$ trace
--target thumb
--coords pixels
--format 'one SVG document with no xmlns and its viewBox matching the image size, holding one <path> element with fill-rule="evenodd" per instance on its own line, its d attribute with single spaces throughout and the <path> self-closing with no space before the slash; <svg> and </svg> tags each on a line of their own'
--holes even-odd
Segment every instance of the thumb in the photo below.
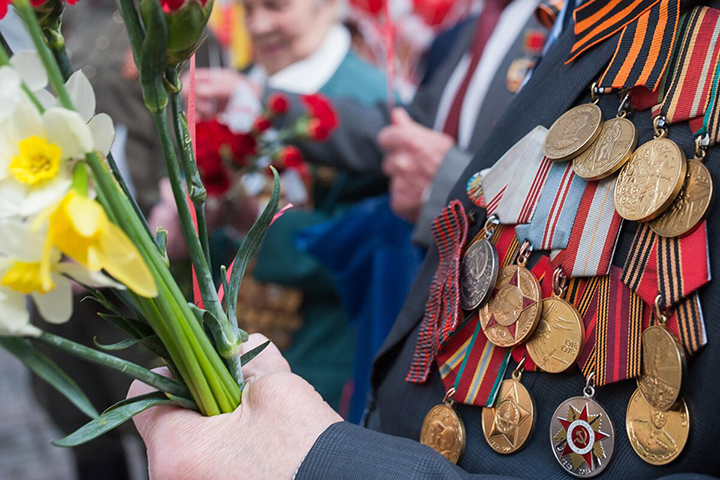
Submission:
<svg viewBox="0 0 720 480">
<path fill-rule="evenodd" d="M 400 107 L 395 107 L 391 113 L 391 120 L 394 125 L 402 126 L 407 125 L 415 125 L 416 122 L 412 119 L 404 108 Z"/>
</svg>

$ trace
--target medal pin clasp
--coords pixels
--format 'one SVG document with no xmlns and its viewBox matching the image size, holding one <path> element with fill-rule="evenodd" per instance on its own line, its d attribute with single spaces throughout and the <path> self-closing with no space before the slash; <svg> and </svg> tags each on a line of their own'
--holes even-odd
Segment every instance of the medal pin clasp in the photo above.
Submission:
<svg viewBox="0 0 720 480">
<path fill-rule="evenodd" d="M 586 385 L 583 390 L 583 396 L 588 399 L 593 399 L 595 395 L 595 373 L 594 371 L 589 374 L 587 378 Z"/>
</svg>

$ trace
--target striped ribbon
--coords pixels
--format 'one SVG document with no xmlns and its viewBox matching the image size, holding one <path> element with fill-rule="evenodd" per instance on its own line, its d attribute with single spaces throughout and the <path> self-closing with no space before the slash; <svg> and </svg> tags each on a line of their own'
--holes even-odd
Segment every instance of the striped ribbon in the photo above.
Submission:
<svg viewBox="0 0 720 480">
<path fill-rule="evenodd" d="M 542 147 L 547 131 L 546 127 L 538 126 L 526 135 L 505 153 L 492 168 L 482 174 L 481 182 L 488 215 L 495 213 L 503 224 L 514 224 L 527 223 L 532 218 L 552 163 L 542 155 Z"/>
<path fill-rule="evenodd" d="M 567 278 L 603 276 L 608 274 L 622 223 L 622 219 L 615 210 L 614 200 L 615 176 L 596 182 L 589 182 L 583 194 L 566 250 L 553 250 L 551 257 L 554 268 L 560 266 Z"/>
<path fill-rule="evenodd" d="M 491 406 L 494 402 L 500 382 L 504 376 L 510 357 L 510 349 L 496 346 L 488 341 L 481 328 L 477 310 L 450 338 L 437 355 L 436 360 L 441 378 L 446 389 L 455 387 L 456 391 L 453 399 L 461 403 L 482 406 Z M 512 227 L 501 226 L 497 227 L 490 241 L 497 250 L 501 267 L 511 264 L 519 251 L 518 242 Z"/>
<path fill-rule="evenodd" d="M 439 255 L 439 263 L 431 284 L 428 301 L 425 308 L 425 313 L 421 324 L 413 359 L 406 381 L 414 383 L 421 383 L 425 381 L 439 349 L 448 339 L 457 326 L 460 309 L 460 293 L 459 278 L 461 253 L 467 237 L 468 225 L 463 205 L 457 200 L 453 200 L 441 212 L 435 220 L 432 229 Z"/>
<path fill-rule="evenodd" d="M 618 42 L 615 53 L 608 66 L 598 82 L 598 86 L 604 89 L 622 89 L 643 86 L 651 91 L 655 91 L 662 78 L 667 67 L 676 36 L 680 17 L 680 0 L 661 0 L 644 12 L 634 21 L 625 27 Z"/>
<path fill-rule="evenodd" d="M 696 292 L 692 295 L 681 301 L 667 320 L 666 328 L 680 340 L 684 350 L 689 355 L 693 355 L 699 351 L 707 342 L 707 334 L 705 327 L 699 296 Z M 643 329 L 647 328 L 653 324 L 653 317 L 654 309 L 650 308 L 646 308 L 643 320 Z"/>
<path fill-rule="evenodd" d="M 696 136 L 703 136 L 707 134 L 709 138 L 709 146 L 717 144 L 720 140 L 720 101 L 718 92 L 720 80 L 720 61 L 715 57 L 716 63 L 708 105 L 703 118 L 701 126 L 691 126 Z M 719 14 L 718 10 L 711 10 L 715 16 Z M 716 32 L 716 40 L 718 34 Z"/>
<path fill-rule="evenodd" d="M 574 29 L 576 40 L 571 50 L 569 59 L 567 63 L 571 62 L 591 47 L 610 37 L 637 19 L 661 0 L 590 0 L 574 10 L 573 14 L 575 22 Z"/>
<path fill-rule="evenodd" d="M 574 173 L 571 162 L 554 162 L 551 167 L 537 206 L 535 214 L 529 224 L 516 226 L 516 232 L 520 241 L 529 241 L 535 250 L 542 250 L 563 249 L 567 247 L 581 200 L 588 183 Z"/>
<path fill-rule="evenodd" d="M 648 305 L 653 305 L 658 294 L 662 296 L 662 304 L 671 309 L 672 315 L 668 322 L 678 324 L 674 327 L 687 352 L 694 353 L 707 342 L 702 311 L 695 293 L 698 289 L 710 281 L 709 255 L 707 241 L 707 225 L 705 221 L 701 226 L 690 235 L 679 238 L 664 238 L 657 235 L 645 224 L 640 225 L 633 240 L 622 274 L 622 281 Z"/>
</svg>

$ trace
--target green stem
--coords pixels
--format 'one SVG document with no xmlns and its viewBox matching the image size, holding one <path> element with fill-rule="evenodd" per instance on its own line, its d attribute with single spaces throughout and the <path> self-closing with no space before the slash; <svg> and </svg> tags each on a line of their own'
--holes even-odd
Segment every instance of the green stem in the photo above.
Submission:
<svg viewBox="0 0 720 480">
<path fill-rule="evenodd" d="M 190 398 L 190 392 L 185 385 L 175 380 L 159 375 L 133 363 L 85 346 L 59 336 L 43 331 L 39 336 L 30 338 L 30 340 L 37 341 L 57 348 L 89 362 L 120 372 L 145 383 L 162 391 L 185 398 Z"/>
</svg>

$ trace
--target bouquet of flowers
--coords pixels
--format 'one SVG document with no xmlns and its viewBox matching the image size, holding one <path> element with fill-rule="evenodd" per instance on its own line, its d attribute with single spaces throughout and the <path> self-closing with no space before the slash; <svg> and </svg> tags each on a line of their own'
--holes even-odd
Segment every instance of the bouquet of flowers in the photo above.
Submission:
<svg viewBox="0 0 720 480">
<path fill-rule="evenodd" d="M 0 344 L 63 394 L 91 419 L 85 426 L 54 444 L 65 446 L 80 445 L 112 429 L 151 406 L 174 403 L 210 416 L 234 411 L 241 403 L 244 384 L 242 366 L 263 350 L 267 343 L 242 354 L 242 345 L 248 335 L 238 327 L 236 307 L 242 276 L 278 210 L 279 188 L 277 171 L 270 165 L 274 185 L 269 201 L 237 252 L 229 274 L 222 266 L 220 289 L 213 283 L 205 211 L 206 197 L 232 182 L 214 165 L 203 163 L 203 178 L 198 168 L 183 104 L 180 70 L 196 49 L 212 7 L 211 0 L 119 0 L 119 7 L 128 32 L 145 102 L 152 115 L 159 134 L 181 224 L 201 298 L 188 303 L 171 274 L 165 249 L 167 234 L 161 229 L 153 235 L 127 188 L 109 151 L 113 140 L 113 121 L 105 114 L 95 114 L 95 98 L 88 78 L 70 68 L 60 27 L 64 0 L 0 0 L 0 17 L 5 15 L 11 2 L 33 40 L 35 51 L 13 54 L 0 47 L 0 227 L 5 237 L 0 244 Z M 99 414 L 74 381 L 37 349 L 37 344 L 44 344 L 126 374 L 158 389 L 153 393 L 123 400 Z M 29 322 L 29 298 L 47 323 L 66 323 L 72 314 L 72 281 L 82 286 L 106 311 L 99 315 L 127 333 L 129 339 L 103 349 L 86 346 L 50 333 Z M 108 353 L 137 343 L 157 354 L 170 369 L 170 379 Z M 199 148 L 197 154 L 206 159 L 210 150 Z M 248 143 L 237 152 L 252 153 Z M 285 165 L 293 164 L 285 149 Z M 270 104 L 279 113 L 279 99 Z M 231 139 L 230 150 L 238 147 Z"/>
</svg>

